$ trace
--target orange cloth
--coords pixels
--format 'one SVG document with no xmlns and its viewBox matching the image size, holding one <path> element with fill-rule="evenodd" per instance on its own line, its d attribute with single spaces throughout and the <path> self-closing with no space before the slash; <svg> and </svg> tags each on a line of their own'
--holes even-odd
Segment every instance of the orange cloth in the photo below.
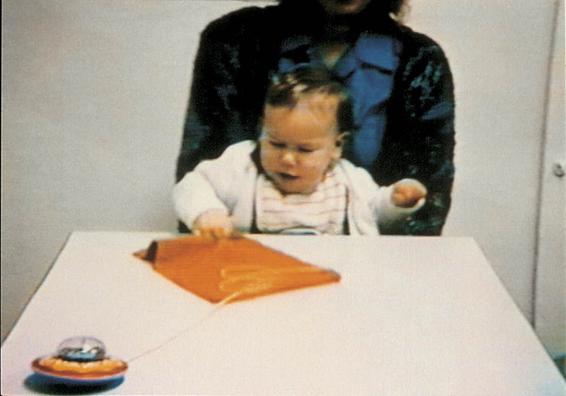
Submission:
<svg viewBox="0 0 566 396">
<path fill-rule="evenodd" d="M 176 239 L 155 241 L 147 249 L 133 254 L 152 263 L 155 270 L 185 289 L 213 303 L 237 301 L 289 290 L 325 284 L 340 281 L 340 276 L 336 272 L 320 268 L 304 262 L 267 247 L 255 241 L 241 237 L 226 239 L 215 239 L 191 236 Z"/>
</svg>

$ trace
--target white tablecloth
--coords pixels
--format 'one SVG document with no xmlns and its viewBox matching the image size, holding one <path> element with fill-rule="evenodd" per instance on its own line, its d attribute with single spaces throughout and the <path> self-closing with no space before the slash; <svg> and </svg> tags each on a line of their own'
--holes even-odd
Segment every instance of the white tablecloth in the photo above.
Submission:
<svg viewBox="0 0 566 396">
<path fill-rule="evenodd" d="M 217 307 L 190 294 L 153 271 L 150 265 L 132 256 L 132 252 L 146 247 L 153 239 L 175 236 L 165 233 L 74 232 L 56 262 L 2 347 L 2 395 L 33 393 L 38 390 L 24 384 L 31 374 L 30 362 L 37 357 L 53 352 L 61 340 L 74 335 L 92 335 L 104 341 L 109 354 L 127 361 L 176 335 L 180 336 L 154 352 L 132 361 L 123 383 L 104 392 L 114 394 L 403 395 L 566 395 L 566 385 L 528 324 L 506 292 L 472 238 L 344 237 L 259 236 L 261 242 L 317 265 L 338 271 L 343 279 L 337 284 L 299 290 Z"/>
</svg>

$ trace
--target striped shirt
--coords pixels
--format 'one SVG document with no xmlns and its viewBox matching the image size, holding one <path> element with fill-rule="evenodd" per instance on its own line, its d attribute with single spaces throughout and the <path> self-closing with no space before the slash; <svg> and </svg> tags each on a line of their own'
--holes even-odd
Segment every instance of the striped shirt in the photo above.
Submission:
<svg viewBox="0 0 566 396">
<path fill-rule="evenodd" d="M 256 224 L 259 231 L 263 233 L 305 233 L 339 235 L 345 233 L 345 226 L 347 202 L 347 187 L 332 170 L 311 194 L 284 194 L 277 189 L 270 180 L 262 174 L 258 177 L 255 202 Z"/>
</svg>

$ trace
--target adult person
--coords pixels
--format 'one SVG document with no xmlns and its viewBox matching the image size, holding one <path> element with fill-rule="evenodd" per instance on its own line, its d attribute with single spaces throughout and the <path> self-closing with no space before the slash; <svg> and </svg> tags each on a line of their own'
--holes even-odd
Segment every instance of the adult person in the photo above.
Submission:
<svg viewBox="0 0 566 396">
<path fill-rule="evenodd" d="M 396 20 L 404 5 L 404 0 L 280 0 L 278 5 L 264 7 L 247 7 L 224 16 L 210 23 L 202 33 L 194 68 L 192 85 L 181 149 L 177 166 L 177 181 L 204 159 L 218 157 L 227 146 L 240 141 L 257 138 L 259 121 L 270 76 L 306 64 L 323 65 L 330 69 L 350 91 L 354 104 L 354 116 L 358 131 L 353 134 L 344 152 L 345 157 L 368 170 L 378 184 L 387 185 L 404 178 L 415 178 L 425 185 L 429 194 L 425 207 L 395 228 L 379 230 L 383 234 L 422 235 L 440 235 L 448 212 L 454 172 L 453 160 L 454 144 L 454 102 L 452 78 L 448 63 L 440 46 L 427 36 L 415 32 Z"/>
</svg>

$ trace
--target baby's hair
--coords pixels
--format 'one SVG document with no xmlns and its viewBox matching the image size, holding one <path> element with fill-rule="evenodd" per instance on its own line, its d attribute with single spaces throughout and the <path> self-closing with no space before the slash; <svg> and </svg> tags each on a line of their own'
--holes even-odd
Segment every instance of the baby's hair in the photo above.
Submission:
<svg viewBox="0 0 566 396">
<path fill-rule="evenodd" d="M 305 66 L 296 68 L 290 72 L 277 74 L 273 76 L 270 87 L 268 89 L 266 97 L 266 105 L 274 107 L 286 107 L 291 109 L 295 108 L 300 100 L 312 94 L 322 94 L 336 97 L 338 101 L 336 119 L 339 132 L 352 132 L 355 128 L 354 123 L 351 97 L 345 87 L 326 69 Z"/>
</svg>

